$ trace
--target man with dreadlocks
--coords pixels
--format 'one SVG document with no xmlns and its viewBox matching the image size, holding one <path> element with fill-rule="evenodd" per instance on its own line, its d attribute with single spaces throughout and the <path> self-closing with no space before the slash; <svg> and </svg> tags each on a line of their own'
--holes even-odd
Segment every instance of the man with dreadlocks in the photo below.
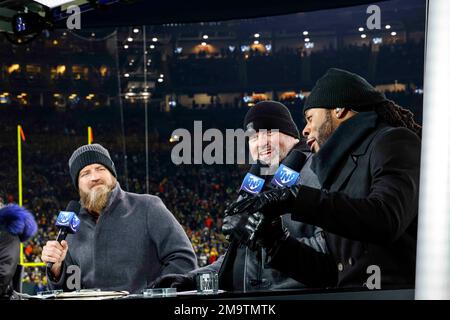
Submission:
<svg viewBox="0 0 450 320">
<path fill-rule="evenodd" d="M 290 211 L 292 219 L 322 227 L 330 254 L 314 251 L 295 239 L 285 230 L 280 237 L 268 244 L 263 233 L 256 231 L 255 237 L 265 244 L 268 254 L 268 265 L 307 285 L 314 287 L 357 287 L 380 288 L 413 286 L 415 277 L 415 259 L 417 224 L 420 154 L 420 126 L 413 121 L 412 113 L 390 101 L 360 76 L 340 69 L 329 69 L 325 75 L 318 80 L 304 106 L 306 124 L 303 133 L 308 145 L 315 154 L 310 168 L 317 174 L 322 190 L 304 186 L 296 186 L 286 189 L 265 191 L 252 199 L 235 204 L 231 210 L 235 213 L 245 213 L 262 212 L 264 219 L 275 220 L 282 212 Z"/>
</svg>

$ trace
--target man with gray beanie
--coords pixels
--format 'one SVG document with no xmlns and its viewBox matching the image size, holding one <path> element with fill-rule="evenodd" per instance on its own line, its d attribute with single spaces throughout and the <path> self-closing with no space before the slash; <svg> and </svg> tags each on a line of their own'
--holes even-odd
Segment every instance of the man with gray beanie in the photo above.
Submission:
<svg viewBox="0 0 450 320">
<path fill-rule="evenodd" d="M 414 286 L 420 156 L 420 126 L 415 123 L 410 112 L 396 105 L 361 77 L 348 71 L 332 68 L 318 80 L 304 106 L 305 126 L 302 133 L 314 154 L 311 167 L 318 177 L 323 189 L 313 188 L 305 185 L 295 186 L 281 190 L 270 190 L 235 206 L 234 213 L 262 212 L 266 219 L 276 219 L 287 210 L 291 212 L 292 219 L 318 226 L 324 229 L 329 254 L 314 253 L 293 238 L 281 238 L 272 242 L 269 265 L 282 271 L 296 279 L 314 287 L 347 287 L 381 289 Z"/>
<path fill-rule="evenodd" d="M 68 289 L 66 282 L 70 273 L 67 268 L 73 264 L 81 269 L 81 288 L 98 288 L 106 290 L 123 290 L 136 293 L 147 287 L 155 279 L 163 274 L 184 273 L 197 267 L 196 257 L 191 244 L 180 224 L 157 196 L 131 193 L 122 190 L 118 182 L 115 166 L 107 150 L 98 143 L 79 147 L 69 159 L 69 168 L 71 179 L 80 196 L 81 209 L 79 216 L 81 222 L 79 231 L 75 234 L 69 234 L 61 243 L 49 240 L 42 250 L 42 262 L 54 264 L 48 272 L 50 287 L 54 289 Z"/>
<path fill-rule="evenodd" d="M 185 275 L 165 275 L 154 282 L 153 287 L 176 287 L 182 290 L 195 290 L 195 274 L 206 271 L 220 273 L 219 288 L 225 290 L 247 292 L 303 288 L 305 285 L 276 268 L 265 265 L 267 254 L 265 243 L 270 241 L 252 241 L 249 249 L 241 242 L 235 250 L 230 244 L 226 254 L 227 258 L 223 255 L 211 265 L 192 271 Z M 304 144 L 300 142 L 298 129 L 287 107 L 277 101 L 265 101 L 257 103 L 247 113 L 244 120 L 244 127 L 249 133 L 249 149 L 253 159 L 267 165 L 277 164 L 287 157 L 290 152 L 295 149 L 299 150 L 309 156 L 309 152 Z M 292 220 L 287 209 L 283 215 L 274 221 L 261 221 L 259 216 L 255 215 L 251 216 L 245 214 L 227 215 L 226 211 L 222 230 L 225 235 L 238 234 L 244 238 L 249 238 L 256 222 L 261 224 L 256 232 L 265 234 L 269 239 L 277 239 L 277 237 L 293 237 L 302 243 L 312 251 L 324 254 L 328 252 L 321 228 Z M 310 169 L 310 161 L 308 160 L 300 172 L 303 183 L 316 188 L 320 187 L 317 177 Z M 272 177 L 267 177 L 265 181 L 270 181 Z"/>
</svg>

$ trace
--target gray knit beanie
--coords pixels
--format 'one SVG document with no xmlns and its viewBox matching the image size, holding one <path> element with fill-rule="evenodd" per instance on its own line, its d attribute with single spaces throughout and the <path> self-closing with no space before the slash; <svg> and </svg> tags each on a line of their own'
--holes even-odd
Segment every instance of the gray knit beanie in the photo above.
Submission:
<svg viewBox="0 0 450 320">
<path fill-rule="evenodd" d="M 89 165 L 97 163 L 103 165 L 112 173 L 115 178 L 117 175 L 114 164 L 107 149 L 99 144 L 91 144 L 89 145 L 84 145 L 75 150 L 69 160 L 68 164 L 70 173 L 73 183 L 78 191 L 78 176 L 80 171 L 85 167 Z"/>
</svg>

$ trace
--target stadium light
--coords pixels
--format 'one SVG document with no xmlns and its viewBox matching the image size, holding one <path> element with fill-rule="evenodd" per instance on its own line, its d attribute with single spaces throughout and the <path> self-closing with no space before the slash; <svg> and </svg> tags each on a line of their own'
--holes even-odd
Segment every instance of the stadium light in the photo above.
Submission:
<svg viewBox="0 0 450 320">
<path fill-rule="evenodd" d="M 380 37 L 374 37 L 372 40 L 373 44 L 382 44 L 382 38 Z"/>
</svg>

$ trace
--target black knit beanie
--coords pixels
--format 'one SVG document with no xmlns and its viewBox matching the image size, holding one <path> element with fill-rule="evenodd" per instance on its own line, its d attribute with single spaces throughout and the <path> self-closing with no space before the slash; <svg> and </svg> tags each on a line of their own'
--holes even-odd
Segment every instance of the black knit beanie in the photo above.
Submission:
<svg viewBox="0 0 450 320">
<path fill-rule="evenodd" d="M 80 171 L 85 167 L 92 164 L 101 164 L 107 168 L 113 175 L 115 178 L 117 175 L 114 164 L 107 149 L 99 144 L 91 144 L 89 145 L 84 145 L 75 150 L 69 160 L 68 164 L 70 173 L 73 183 L 78 191 L 78 176 Z"/>
<path fill-rule="evenodd" d="M 304 114 L 309 108 L 323 108 L 327 109 L 342 108 L 346 107 L 358 112 L 367 111 L 371 110 L 371 106 L 387 101 L 385 95 L 377 90 L 362 77 L 348 71 L 335 68 L 330 68 L 316 83 L 306 101 L 303 110 Z"/>
<path fill-rule="evenodd" d="M 263 129 L 269 130 L 273 129 L 277 129 L 281 132 L 298 139 L 299 137 L 299 131 L 287 107 L 282 104 L 282 103 L 274 101 L 263 101 L 250 108 L 244 119 L 244 130 L 253 129 L 256 131 Z"/>
</svg>

